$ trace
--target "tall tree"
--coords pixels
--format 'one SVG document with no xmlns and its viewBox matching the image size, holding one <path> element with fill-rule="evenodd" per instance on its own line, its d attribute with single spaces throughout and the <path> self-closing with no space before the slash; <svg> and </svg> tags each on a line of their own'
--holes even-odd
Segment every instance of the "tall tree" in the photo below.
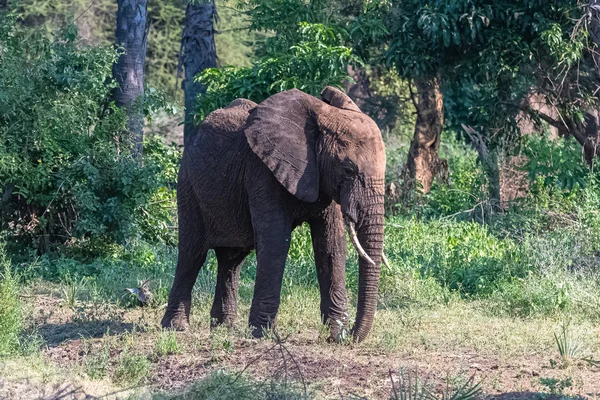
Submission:
<svg viewBox="0 0 600 400">
<path fill-rule="evenodd" d="M 417 116 L 413 136 L 409 150 L 406 167 L 408 174 L 406 182 L 411 186 L 417 181 L 420 185 L 423 193 L 429 193 L 433 180 L 443 167 L 447 169 L 447 163 L 439 158 L 438 154 L 444 121 L 443 96 L 441 90 L 441 75 L 437 74 L 433 76 L 425 76 L 416 78 L 415 83 L 417 90 L 415 104 Z"/>
<path fill-rule="evenodd" d="M 185 96 L 184 145 L 189 143 L 195 132 L 193 118 L 197 96 L 205 92 L 205 86 L 194 78 L 207 68 L 213 68 L 217 66 L 217 61 L 215 41 L 215 30 L 216 8 L 213 0 L 192 0 L 188 5 L 186 11 L 185 26 L 182 35 L 182 60 L 185 76 L 183 83 Z"/>
<path fill-rule="evenodd" d="M 115 41 L 117 46 L 122 47 L 124 51 L 113 68 L 113 76 L 118 84 L 113 93 L 113 97 L 117 106 L 125 108 L 127 115 L 127 124 L 134 146 L 134 155 L 141 157 L 143 149 L 143 135 L 144 115 L 143 111 L 144 91 L 144 65 L 146 56 L 147 34 L 147 0 L 118 0 L 117 23 Z"/>
<path fill-rule="evenodd" d="M 482 40 L 482 31 L 489 22 L 491 10 L 484 2 L 462 1 L 392 0 L 390 4 L 390 14 L 386 17 L 389 30 L 389 46 L 386 52 L 387 64 L 398 71 L 400 76 L 413 82 L 416 87 L 416 93 L 411 93 L 417 113 L 413 137 L 408 155 L 403 192 L 413 188 L 417 184 L 424 194 L 429 192 L 434 178 L 440 173 L 447 172 L 447 163 L 439 158 L 438 152 L 442 130 L 444 126 L 444 103 L 443 88 L 449 76 L 464 60 L 461 56 L 469 53 Z"/>
</svg>

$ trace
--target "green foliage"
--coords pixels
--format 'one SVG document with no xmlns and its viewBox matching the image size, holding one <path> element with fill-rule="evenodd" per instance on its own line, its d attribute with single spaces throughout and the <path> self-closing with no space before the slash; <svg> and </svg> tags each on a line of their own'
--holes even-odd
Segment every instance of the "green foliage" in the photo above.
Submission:
<svg viewBox="0 0 600 400">
<path fill-rule="evenodd" d="M 207 87 L 206 93 L 198 98 L 196 118 L 201 121 L 213 110 L 223 107 L 236 98 L 246 98 L 259 102 L 278 92 L 295 88 L 317 96 L 326 85 L 339 86 L 347 76 L 346 67 L 348 63 L 357 61 L 349 47 L 341 45 L 343 32 L 320 24 L 300 23 L 298 28 L 299 42 L 289 47 L 288 52 L 269 55 L 254 62 L 252 67 L 237 68 L 229 67 L 208 69 L 201 73 L 197 79 Z"/>
<path fill-rule="evenodd" d="M 577 27 L 584 11 L 576 2 L 565 0 L 518 2 L 495 1 L 447 0 L 433 2 L 420 0 L 389 0 L 390 11 L 382 16 L 391 34 L 380 36 L 379 45 L 385 49 L 385 61 L 388 66 L 394 66 L 402 77 L 411 79 L 437 76 L 441 77 L 445 104 L 446 126 L 462 134 L 461 123 L 474 127 L 482 133 L 489 147 L 503 146 L 518 136 L 517 116 L 522 111 L 524 97 L 537 90 L 548 94 L 554 99 L 551 104 L 561 104 L 557 97 L 570 97 L 567 93 L 554 93 L 546 88 L 562 86 L 568 76 L 577 82 L 572 88 L 589 88 L 588 83 L 580 84 L 579 73 L 569 71 L 582 57 L 587 35 Z M 567 115 L 572 115 L 583 103 L 573 99 L 578 96 L 574 92 L 568 106 L 558 106 Z"/>
<path fill-rule="evenodd" d="M 589 177 L 590 171 L 582 158 L 582 153 L 580 145 L 576 143 L 575 139 L 569 138 L 562 140 L 555 140 L 545 135 L 527 135 L 522 140 L 517 152 L 527 157 L 522 169 L 528 173 L 529 179 L 533 182 L 538 181 L 542 187 L 555 187 L 562 190 L 571 191 L 579 187 L 585 187 Z"/>
<path fill-rule="evenodd" d="M 177 99 L 183 94 L 181 88 L 177 83 L 181 33 L 184 22 L 187 0 L 149 0 L 148 5 L 148 14 L 147 18 L 149 25 L 147 44 L 147 64 L 145 80 L 148 85 L 168 94 L 170 99 Z M 86 44 L 109 46 L 114 42 L 117 3 L 111 0 L 97 0 L 92 3 L 85 0 L 62 1 L 46 0 L 20 0 L 18 10 L 23 16 L 25 24 L 29 26 L 44 26 L 50 33 L 68 24 L 75 18 L 75 23 L 80 32 L 80 41 Z M 216 1 L 219 18 L 216 29 L 221 31 L 215 38 L 219 60 L 222 65 L 248 66 L 254 51 L 253 49 L 260 35 L 248 30 L 248 23 L 243 13 L 232 9 L 229 1 Z"/>
<path fill-rule="evenodd" d="M 20 291 L 18 278 L 12 269 L 9 261 L 6 256 L 4 244 L 0 242 L 0 266 L 1 270 L 0 275 L 0 358 L 14 355 L 19 353 L 20 348 L 20 341 L 24 325 L 24 317 L 22 309 L 22 305 L 19 297 Z"/>
<path fill-rule="evenodd" d="M 547 389 L 550 395 L 558 396 L 563 399 L 566 399 L 570 397 L 564 395 L 564 390 L 573 386 L 573 381 L 571 377 L 568 377 L 563 379 L 551 378 L 540 378 L 539 380 L 541 385 Z"/>
<path fill-rule="evenodd" d="M 286 51 L 301 40 L 302 33 L 297 30 L 298 25 L 303 23 L 314 24 L 323 24 L 331 27 L 335 22 L 331 20 L 341 4 L 337 1 L 317 0 L 249 0 L 239 2 L 240 8 L 246 11 L 249 15 L 249 28 L 253 31 L 271 32 L 275 33 L 263 41 L 261 51 L 267 54 L 272 54 Z"/>
<path fill-rule="evenodd" d="M 141 236 L 151 240 L 165 239 L 173 242 L 173 234 L 169 229 L 173 215 L 161 207 L 174 198 L 175 171 L 180 156 L 179 152 L 165 147 L 155 138 L 146 143 L 146 154 L 141 162 L 131 156 L 125 130 L 125 116 L 123 111 L 115 108 L 109 101 L 112 88 L 111 69 L 117 55 L 115 51 L 109 48 L 76 46 L 71 29 L 64 29 L 56 40 L 38 30 L 31 31 L 19 27 L 12 17 L 0 21 L 0 40 L 1 56 L 0 84 L 3 88 L 0 98 L 0 184 L 3 188 L 2 227 L 25 242 L 36 242 L 40 251 L 47 251 L 53 243 L 64 242 L 72 238 L 98 238 L 121 241 L 134 236 Z M 29 42 L 25 49 L 22 45 L 23 41 Z"/>
<path fill-rule="evenodd" d="M 489 230 L 476 223 L 469 222 L 459 223 L 447 221 L 435 221 L 424 223 L 413 219 L 395 223 L 403 228 L 391 228 L 386 235 L 386 250 L 395 267 L 402 271 L 416 270 L 423 279 L 433 277 L 441 286 L 456 290 L 467 296 L 473 295 L 482 296 L 490 294 L 501 284 L 514 278 L 526 276 L 530 267 L 520 262 L 521 252 L 518 244 L 510 240 L 501 240 L 493 236 Z"/>
<path fill-rule="evenodd" d="M 441 217 L 451 215 L 464 218 L 471 218 L 476 209 L 486 198 L 486 177 L 478 162 L 476 153 L 467 146 L 444 135 L 444 144 L 440 151 L 440 156 L 448 161 L 450 174 L 448 183 L 444 182 L 434 181 L 431 192 L 425 196 L 422 204 L 415 205 L 417 212 L 427 217 Z"/>
</svg>

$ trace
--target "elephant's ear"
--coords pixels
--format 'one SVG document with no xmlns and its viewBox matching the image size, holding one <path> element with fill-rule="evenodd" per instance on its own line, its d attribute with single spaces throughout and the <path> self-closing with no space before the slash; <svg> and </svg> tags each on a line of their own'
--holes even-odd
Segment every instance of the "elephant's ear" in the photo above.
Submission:
<svg viewBox="0 0 600 400">
<path fill-rule="evenodd" d="M 321 99 L 325 102 L 335 107 L 352 111 L 362 112 L 358 106 L 351 100 L 349 96 L 339 89 L 331 86 L 326 86 L 321 93 Z"/>
<path fill-rule="evenodd" d="M 319 191 L 319 176 L 316 152 L 318 129 L 311 112 L 312 103 L 320 101 L 296 89 L 292 89 L 272 96 L 255 107 L 251 113 L 244 133 L 252 150 L 266 165 L 272 172 L 276 178 L 289 192 L 302 201 L 313 202 L 318 199 Z"/>
</svg>

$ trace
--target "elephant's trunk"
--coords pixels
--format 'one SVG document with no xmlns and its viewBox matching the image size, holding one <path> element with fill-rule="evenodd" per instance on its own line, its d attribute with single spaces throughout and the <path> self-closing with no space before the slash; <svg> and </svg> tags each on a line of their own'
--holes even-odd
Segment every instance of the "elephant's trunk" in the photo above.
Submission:
<svg viewBox="0 0 600 400">
<path fill-rule="evenodd" d="M 359 282 L 358 299 L 356 321 L 353 330 L 353 335 L 356 341 L 360 342 L 365 339 L 371 329 L 377 306 L 380 269 L 382 258 L 384 230 L 384 217 L 383 196 L 376 196 L 376 204 L 370 204 L 363 216 L 362 220 L 358 228 L 358 239 L 359 245 L 368 256 L 359 258 Z"/>
</svg>

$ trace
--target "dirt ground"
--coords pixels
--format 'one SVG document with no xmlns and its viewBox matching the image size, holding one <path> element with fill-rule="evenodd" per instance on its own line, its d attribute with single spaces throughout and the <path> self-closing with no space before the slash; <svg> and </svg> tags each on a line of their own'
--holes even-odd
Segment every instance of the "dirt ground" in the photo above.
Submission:
<svg viewBox="0 0 600 400">
<path fill-rule="evenodd" d="M 72 399 L 125 398 L 133 393 L 140 398 L 150 398 L 153 391 L 179 391 L 217 369 L 225 369 L 234 373 L 245 373 L 260 380 L 274 377 L 292 382 L 299 387 L 306 385 L 308 391 L 319 398 L 355 398 L 388 399 L 392 392 L 392 379 L 398 385 L 398 370 L 417 371 L 421 378 L 442 387 L 448 379 L 465 379 L 471 376 L 481 384 L 487 398 L 508 399 L 548 398 L 552 388 L 542 383 L 543 378 L 569 383 L 559 395 L 595 398 L 600 395 L 600 368 L 580 360 L 568 365 L 556 365 L 550 360 L 557 357 L 549 341 L 541 342 L 538 348 L 526 346 L 527 351 L 515 350 L 496 354 L 488 349 L 470 345 L 471 341 L 458 339 L 453 346 L 437 345 L 426 338 L 425 328 L 415 328 L 411 334 L 429 345 L 401 345 L 390 350 L 371 342 L 359 345 L 327 344 L 311 326 L 287 337 L 281 342 L 267 339 L 260 341 L 233 334 L 215 338 L 206 327 L 194 327 L 188 332 L 177 333 L 177 341 L 183 345 L 182 353 L 159 357 L 153 356 L 162 309 L 141 308 L 104 310 L 96 314 L 64 307 L 59 298 L 46 294 L 35 296 L 32 314 L 39 333 L 46 343 L 40 355 L 0 364 L 0 399 Z M 113 384 L 108 377 L 94 382 L 81 371 L 86 358 L 93 354 L 111 339 L 113 343 L 109 354 L 112 363 L 116 362 L 124 343 L 151 359 L 150 369 L 142 384 L 133 388 Z M 492 337 L 499 334 L 492 323 L 479 329 Z M 447 324 L 447 330 L 438 332 L 440 336 L 457 335 L 454 325 Z M 590 332 L 593 341 L 599 332 Z M 537 327 L 531 326 L 533 337 Z"/>
</svg>

